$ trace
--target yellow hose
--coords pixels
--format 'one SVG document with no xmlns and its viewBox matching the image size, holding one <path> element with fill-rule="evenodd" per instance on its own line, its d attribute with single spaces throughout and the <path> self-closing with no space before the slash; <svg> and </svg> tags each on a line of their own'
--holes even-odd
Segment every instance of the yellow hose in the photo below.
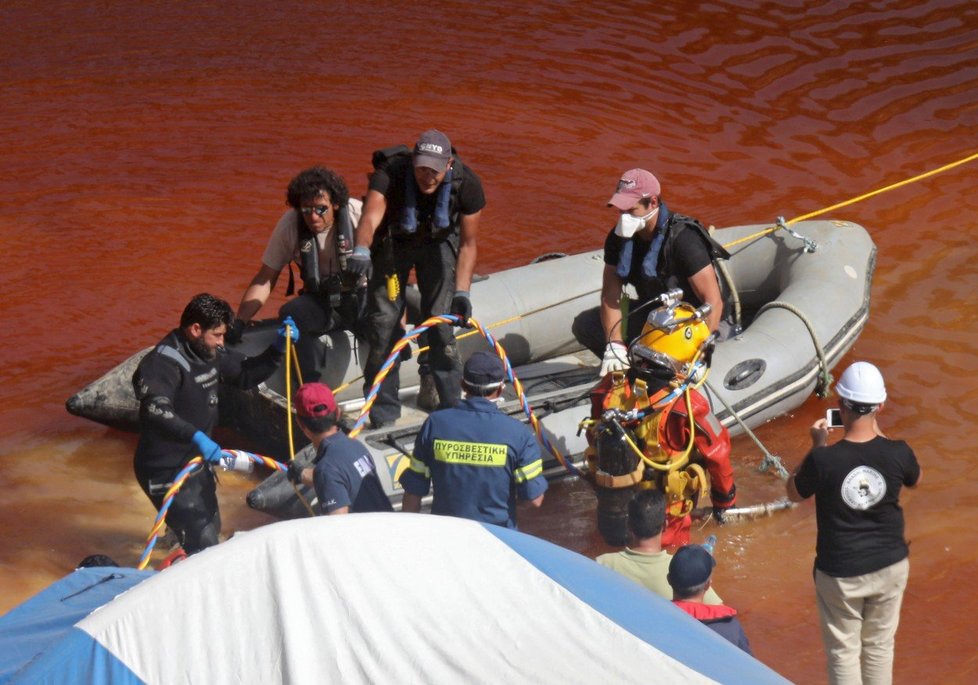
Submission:
<svg viewBox="0 0 978 685">
<path fill-rule="evenodd" d="M 693 416 L 691 397 L 689 387 L 684 392 L 687 410 L 687 416 L 689 420 L 689 438 L 687 446 L 678 460 L 669 459 L 671 460 L 665 464 L 661 464 L 651 459 L 645 455 L 628 435 L 624 433 L 625 441 L 639 458 L 650 467 L 656 470 L 664 472 L 671 472 L 683 467 L 687 463 L 694 444 L 695 432 L 695 420 Z"/>
</svg>

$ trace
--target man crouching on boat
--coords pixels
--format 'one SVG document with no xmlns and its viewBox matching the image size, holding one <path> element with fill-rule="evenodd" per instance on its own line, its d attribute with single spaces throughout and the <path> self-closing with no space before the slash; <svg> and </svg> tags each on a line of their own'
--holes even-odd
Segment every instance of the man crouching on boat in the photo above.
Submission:
<svg viewBox="0 0 978 685">
<path fill-rule="evenodd" d="M 367 512 L 389 512 L 394 511 L 377 475 L 376 465 L 365 446 L 356 440 L 349 437 L 339 427 L 340 412 L 331 389 L 323 383 L 306 383 L 297 390 L 295 398 L 296 413 L 299 426 L 303 433 L 312 443 L 316 452 L 312 468 L 295 460 L 290 465 L 287 478 L 295 484 L 314 485 L 321 511 L 328 515 Z"/>
<path fill-rule="evenodd" d="M 185 552 L 192 554 L 217 543 L 221 525 L 212 466 L 221 462 L 222 449 L 209 437 L 218 420 L 218 384 L 227 383 L 245 389 L 258 385 L 276 369 L 283 355 L 287 335 L 298 340 L 298 332 L 289 319 L 283 326 L 275 343 L 258 356 L 250 358 L 223 347 L 225 334 L 234 316 L 228 302 L 208 294 L 199 294 L 184 308 L 179 327 L 171 331 L 138 365 L 132 380 L 140 407 L 140 435 L 134 458 L 134 470 L 138 482 L 157 510 L 161 509 L 167 491 L 175 477 L 194 456 L 201 455 L 206 463 L 191 473 L 173 499 L 166 518 L 167 525 L 175 532 Z"/>
<path fill-rule="evenodd" d="M 262 258 L 261 266 L 243 294 L 234 322 L 227 334 L 227 342 L 233 344 L 240 341 L 245 328 L 269 298 L 282 270 L 289 266 L 289 284 L 285 295 L 291 295 L 294 290 L 291 262 L 296 262 L 303 286 L 300 295 L 282 306 L 278 315 L 293 318 L 302 337 L 296 351 L 304 381 L 319 380 L 321 362 L 317 353 L 318 337 L 325 332 L 344 328 L 352 330 L 356 327 L 367 282 L 344 270 L 353 248 L 353 228 L 360 219 L 362 201 L 350 197 L 345 181 L 332 170 L 317 166 L 302 171 L 290 181 L 287 191 L 287 203 L 290 207 L 276 224 Z"/>
</svg>

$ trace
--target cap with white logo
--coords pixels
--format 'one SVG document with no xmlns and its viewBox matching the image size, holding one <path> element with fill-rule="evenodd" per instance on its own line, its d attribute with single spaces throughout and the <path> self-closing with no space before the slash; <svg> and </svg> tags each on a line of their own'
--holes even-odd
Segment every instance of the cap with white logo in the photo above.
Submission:
<svg viewBox="0 0 978 685">
<path fill-rule="evenodd" d="M 451 143 L 446 135 L 435 129 L 431 129 L 421 134 L 414 148 L 414 166 L 430 168 L 440 173 L 446 169 L 451 156 Z"/>
</svg>

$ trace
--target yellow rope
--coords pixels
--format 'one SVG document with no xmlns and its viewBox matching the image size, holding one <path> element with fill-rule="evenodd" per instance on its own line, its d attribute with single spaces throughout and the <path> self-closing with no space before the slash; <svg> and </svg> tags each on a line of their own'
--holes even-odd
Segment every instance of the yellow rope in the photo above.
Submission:
<svg viewBox="0 0 978 685">
<path fill-rule="evenodd" d="M 295 453 L 293 431 L 293 418 L 291 402 L 291 370 L 290 361 L 295 358 L 296 369 L 300 384 L 302 383 L 301 374 L 298 364 L 297 356 L 293 353 L 293 343 L 290 328 L 286 323 L 285 370 L 285 377 L 287 413 L 286 417 L 288 438 L 290 454 L 290 462 L 295 461 Z M 299 489 L 298 484 L 292 483 L 295 493 L 311 517 L 316 516 L 314 511 Z"/>
<path fill-rule="evenodd" d="M 813 218 L 834 210 L 848 206 L 872 197 L 924 179 L 978 159 L 978 151 L 963 158 L 937 168 L 898 182 L 866 193 L 842 202 L 796 217 L 785 222 L 785 225 L 789 225 Z M 737 245 L 769 234 L 779 229 L 777 225 L 723 245 L 726 250 Z"/>
</svg>

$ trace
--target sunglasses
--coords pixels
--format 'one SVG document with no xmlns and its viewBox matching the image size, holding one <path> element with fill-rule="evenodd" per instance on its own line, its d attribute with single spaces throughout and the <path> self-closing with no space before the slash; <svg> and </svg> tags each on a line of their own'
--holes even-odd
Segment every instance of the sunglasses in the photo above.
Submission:
<svg viewBox="0 0 978 685">
<path fill-rule="evenodd" d="M 317 205 L 319 206 L 307 207 L 301 207 L 300 212 L 304 215 L 309 215 L 313 213 L 320 217 L 327 213 L 329 209 L 329 205 Z"/>
</svg>

